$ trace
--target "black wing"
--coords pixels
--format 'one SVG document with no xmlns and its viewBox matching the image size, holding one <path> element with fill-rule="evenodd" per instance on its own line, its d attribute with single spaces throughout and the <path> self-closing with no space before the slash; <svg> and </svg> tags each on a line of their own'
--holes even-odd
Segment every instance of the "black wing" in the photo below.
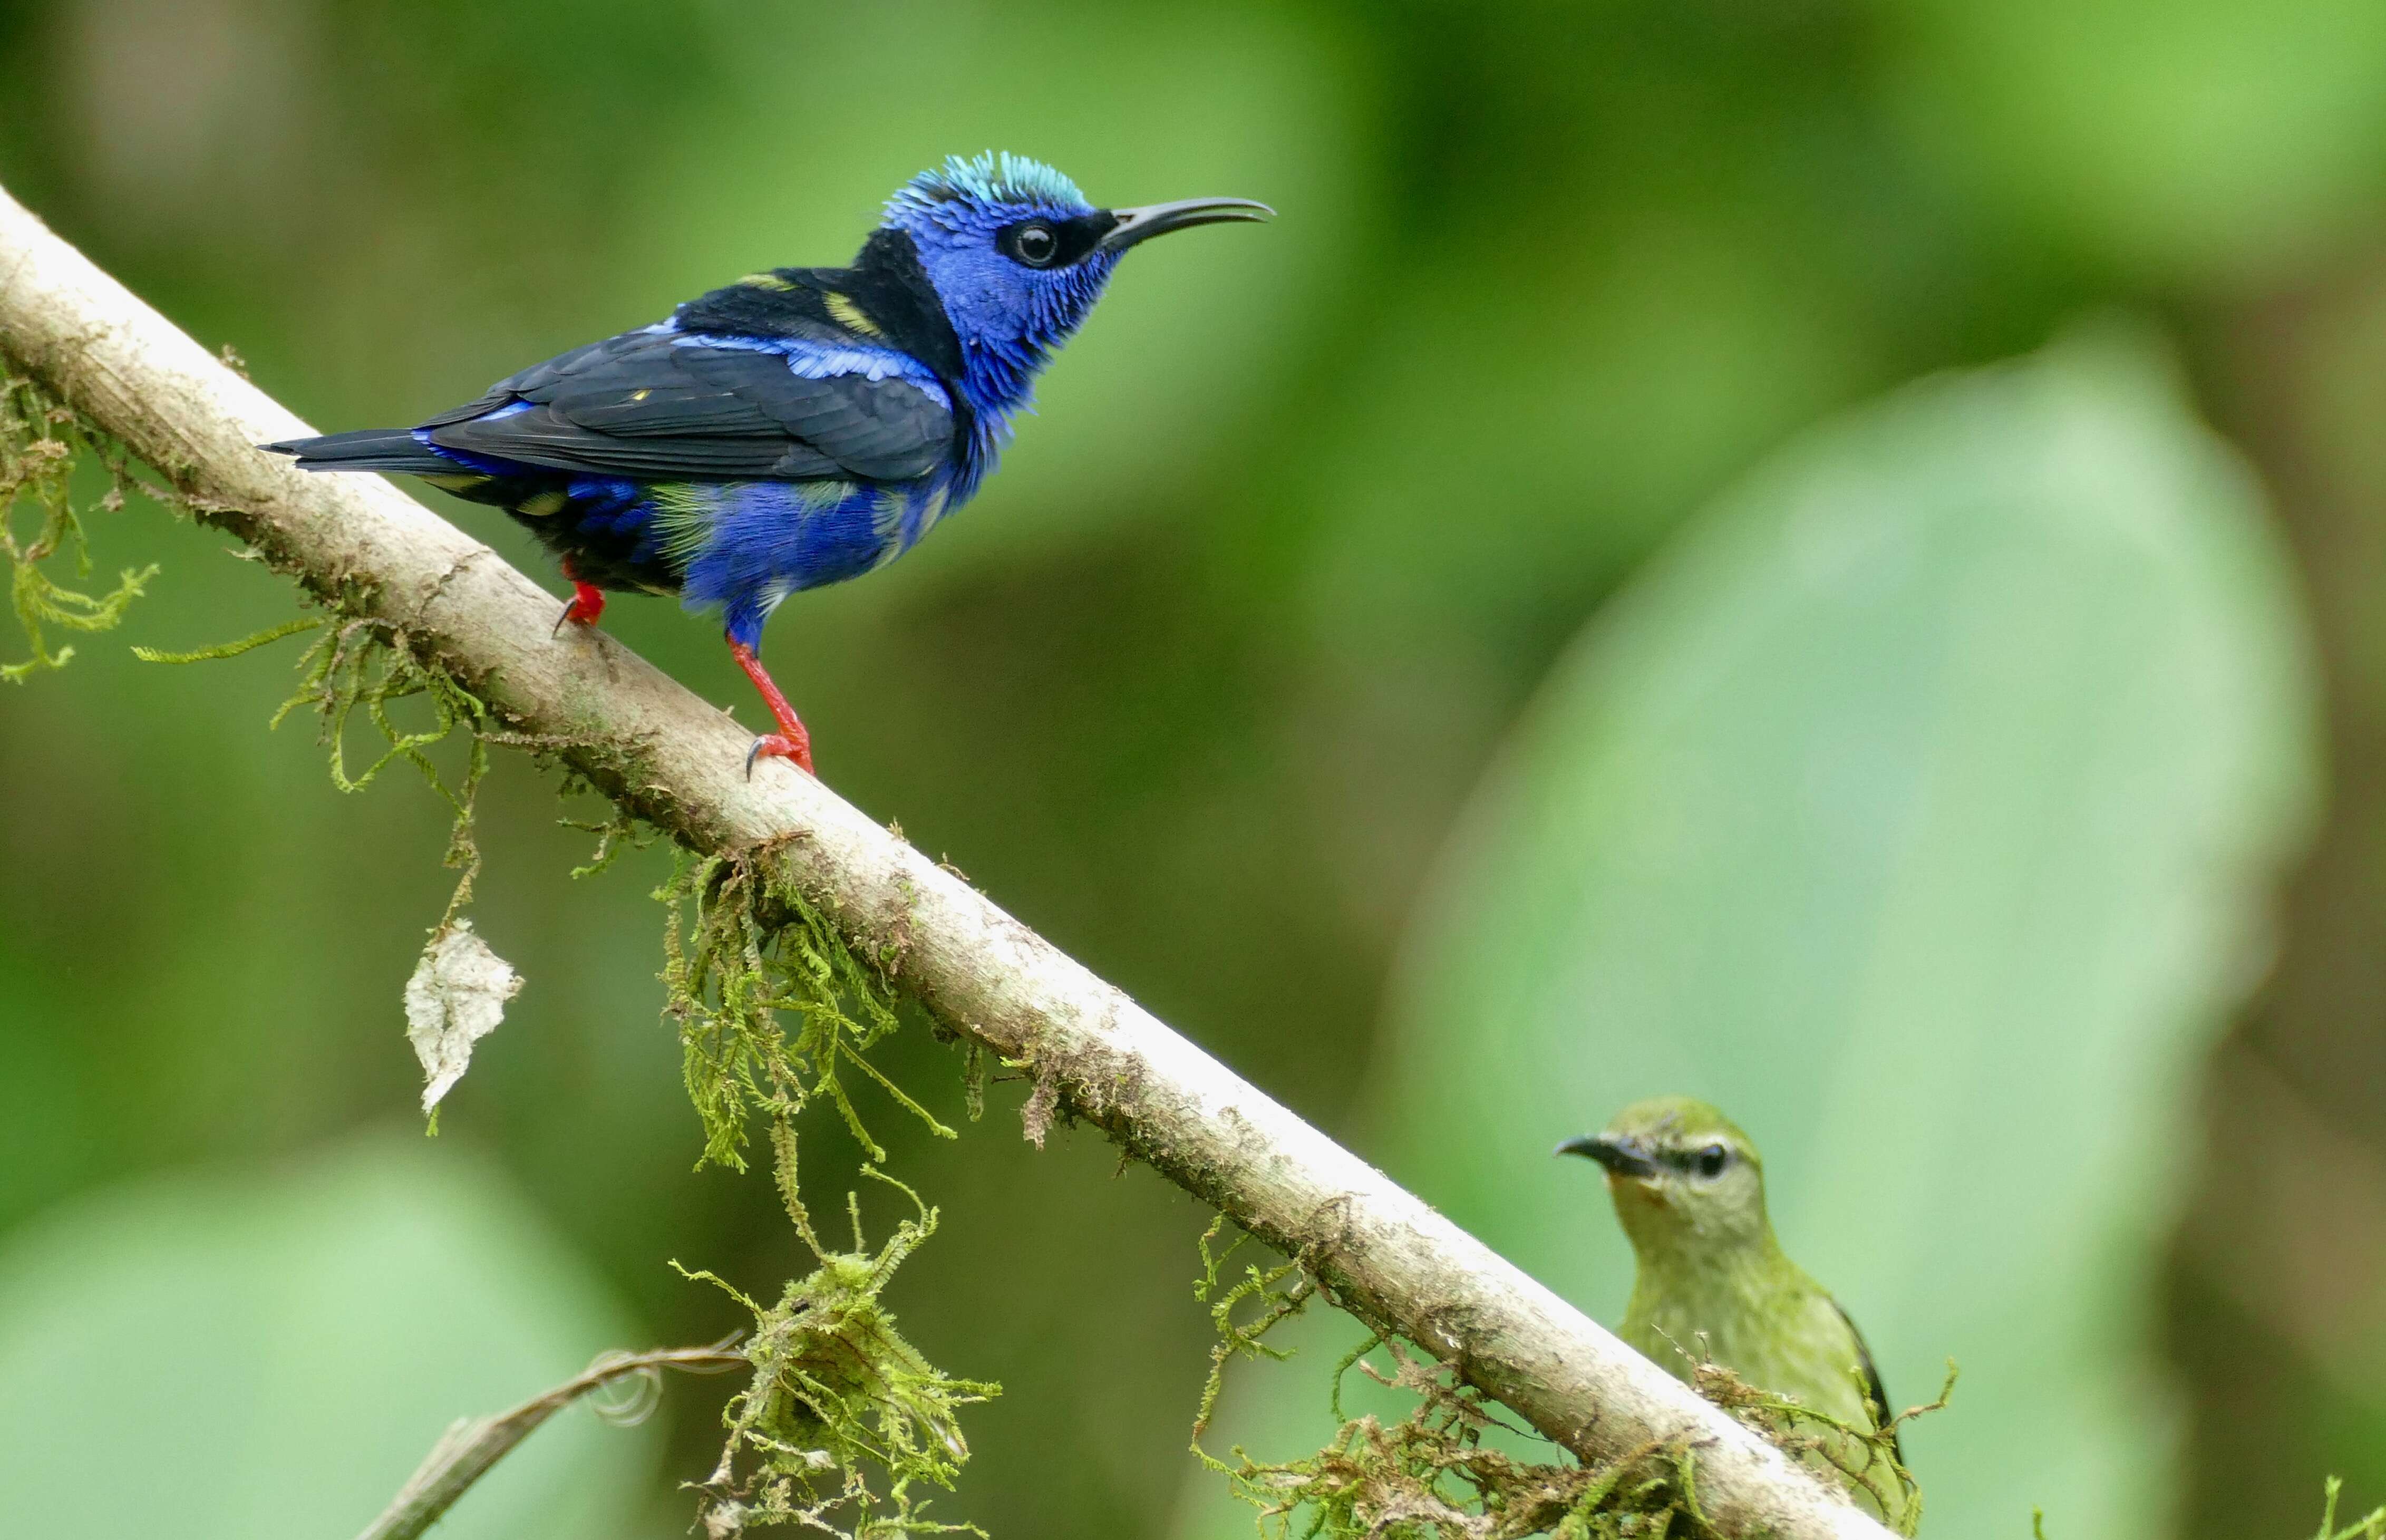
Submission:
<svg viewBox="0 0 2386 1540">
<path fill-rule="evenodd" d="M 483 398 L 422 423 L 442 447 L 559 470 L 649 480 L 817 479 L 848 475 L 896 482 L 925 474 L 948 456 L 953 440 L 953 413 L 939 394 L 902 378 L 841 374 L 815 380 L 795 373 L 785 354 L 691 342 L 682 333 L 638 331 L 578 348 L 502 381 Z"/>
<path fill-rule="evenodd" d="M 1902 1445 L 1890 1419 L 1893 1415 L 1877 1366 L 1862 1334 L 1845 1310 L 1833 1299 L 1832 1306 L 1846 1325 L 1857 1349 L 1859 1370 L 1863 1378 L 1865 1392 L 1876 1408 L 1877 1426 L 1889 1426 L 1891 1452 L 1900 1464 L 1903 1463 Z"/>
</svg>

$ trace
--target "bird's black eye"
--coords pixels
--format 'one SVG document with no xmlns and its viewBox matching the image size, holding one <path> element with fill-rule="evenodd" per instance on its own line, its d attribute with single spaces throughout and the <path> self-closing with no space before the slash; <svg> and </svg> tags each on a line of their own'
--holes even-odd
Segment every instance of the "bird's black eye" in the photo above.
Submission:
<svg viewBox="0 0 2386 1540">
<path fill-rule="evenodd" d="M 1072 218 L 1040 215 L 1001 227 L 994 235 L 995 250 L 1014 262 L 1030 269 L 1058 269 L 1071 266 L 1086 257 L 1117 222 L 1115 217 L 1102 211 L 1092 211 Z"/>
<path fill-rule="evenodd" d="M 1060 241 L 1050 227 L 1041 223 L 1031 222 L 1017 227 L 1012 235 L 1011 247 L 1017 260 L 1032 269 L 1050 266 L 1060 252 Z"/>
<path fill-rule="evenodd" d="M 1727 1146 L 1719 1143 L 1707 1145 L 1697 1152 L 1694 1158 L 1696 1173 L 1702 1178 L 1712 1179 L 1719 1176 L 1728 1163 L 1729 1152 Z"/>
</svg>

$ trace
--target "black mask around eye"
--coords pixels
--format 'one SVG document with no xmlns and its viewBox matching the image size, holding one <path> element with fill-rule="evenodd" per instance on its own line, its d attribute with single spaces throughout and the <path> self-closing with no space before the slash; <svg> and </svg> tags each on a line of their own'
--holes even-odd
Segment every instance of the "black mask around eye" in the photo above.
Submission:
<svg viewBox="0 0 2386 1540">
<path fill-rule="evenodd" d="M 1088 255 L 1116 223 L 1115 218 L 1105 211 L 1097 211 L 1065 219 L 1038 217 L 1016 222 L 998 230 L 995 240 L 996 250 L 1011 260 L 1029 269 L 1044 269 L 1069 266 Z"/>
</svg>

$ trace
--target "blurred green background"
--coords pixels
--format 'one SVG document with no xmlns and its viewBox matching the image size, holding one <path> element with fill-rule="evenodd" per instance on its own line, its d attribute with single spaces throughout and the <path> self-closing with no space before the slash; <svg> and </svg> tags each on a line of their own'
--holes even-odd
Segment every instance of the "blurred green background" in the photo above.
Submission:
<svg viewBox="0 0 2386 1540">
<path fill-rule="evenodd" d="M 1910 1435 L 1936 1535 L 2091 1537 L 2307 1534 L 2324 1472 L 2367 1507 L 2386 1482 L 2386 10 L 2372 0 L 1671 0 L 1233 6 L 24 0 L 0 6 L 0 185 L 319 426 L 402 422 L 756 267 L 844 260 L 898 182 L 949 152 L 1004 146 L 1055 161 L 1104 201 L 1248 194 L 1282 210 L 1275 225 L 1162 243 L 1129 262 L 984 496 L 896 570 L 784 609 L 769 647 L 838 789 L 1604 1321 L 1621 1311 L 1630 1264 L 1592 1174 L 1545 1152 L 1648 1093 L 1714 1096 L 1764 1145 L 1784 1241 L 1864 1321 L 1901 1402 L 1963 1363 L 1955 1406 Z M 285 585 L 145 508 L 94 529 L 102 567 L 164 565 L 127 626 L 0 703 L 0 1532 L 314 1538 L 354 1533 L 452 1418 L 531 1395 L 606 1347 L 705 1342 L 737 1322 L 668 1258 L 766 1293 L 805 1262 L 763 1180 L 688 1170 L 700 1146 L 659 1005 L 660 850 L 580 883 L 549 782 L 503 757 L 484 798 L 479 930 L 530 982 L 423 1143 L 397 994 L 448 892 L 440 804 L 402 781 L 343 798 L 303 725 L 267 735 L 287 655 L 170 670 L 127 656 L 236 637 L 292 612 Z M 968 1422 L 975 1459 L 938 1512 L 1012 1537 L 1243 1534 L 1183 1449 L 1209 1333 L 1188 1288 L 1203 1211 L 1084 1133 L 1025 1146 L 1012 1088 L 954 1146 L 876 1120 L 946 1225 L 893 1291 L 908 1332 L 942 1366 L 1008 1386 Z M 717 1447 L 718 1382 L 680 1382 L 635 1433 L 571 1413 L 449 1521 L 456 1535 L 675 1535 Z M 1240 1377 L 1218 1438 L 1284 1457 L 1317 1432 L 1325 1358 Z M 626 601 L 607 626 L 741 715 L 749 695 L 707 625 Z M 886 1062 L 948 1120 L 961 1101 L 953 1057 L 913 1031 Z M 823 1124 L 806 1174 L 832 1203 L 854 1152 Z M 501 517 L 441 504 L 534 572 L 553 574 Z"/>
</svg>

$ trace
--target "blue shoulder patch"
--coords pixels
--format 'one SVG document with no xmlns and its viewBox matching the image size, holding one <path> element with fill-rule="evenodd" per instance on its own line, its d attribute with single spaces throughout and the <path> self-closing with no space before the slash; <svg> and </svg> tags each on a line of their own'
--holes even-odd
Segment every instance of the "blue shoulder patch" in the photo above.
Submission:
<svg viewBox="0 0 2386 1540">
<path fill-rule="evenodd" d="M 939 406 L 950 410 L 950 398 L 939 378 L 924 363 L 898 350 L 831 344 L 797 337 L 736 337 L 710 333 L 686 335 L 677 345 L 773 354 L 784 357 L 790 371 L 802 378 L 820 380 L 856 375 L 876 383 L 892 378 L 915 387 Z"/>
</svg>

